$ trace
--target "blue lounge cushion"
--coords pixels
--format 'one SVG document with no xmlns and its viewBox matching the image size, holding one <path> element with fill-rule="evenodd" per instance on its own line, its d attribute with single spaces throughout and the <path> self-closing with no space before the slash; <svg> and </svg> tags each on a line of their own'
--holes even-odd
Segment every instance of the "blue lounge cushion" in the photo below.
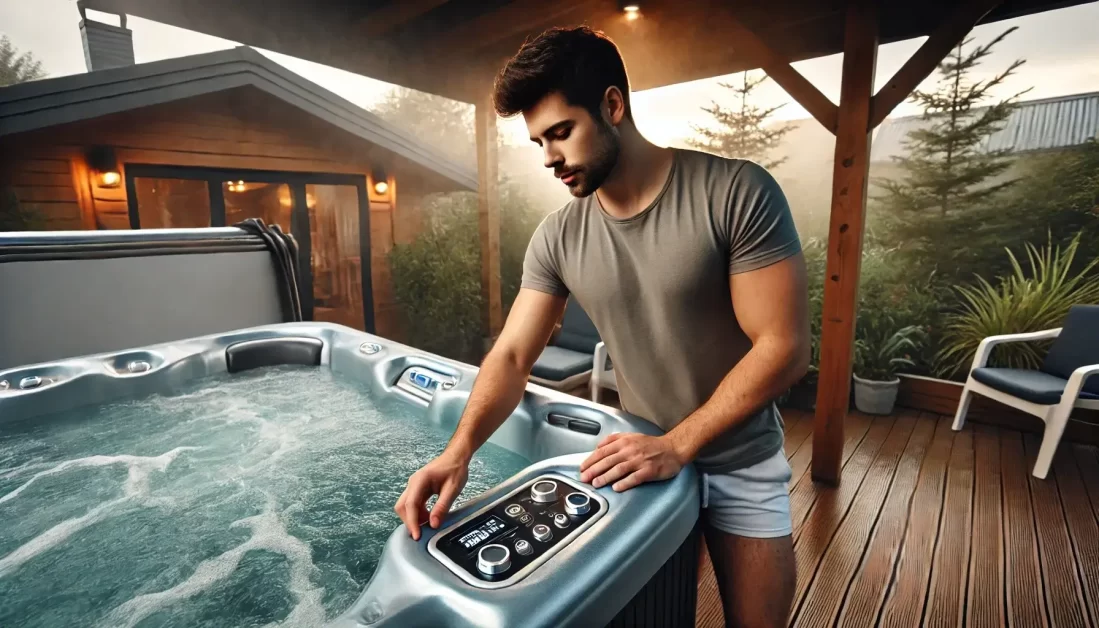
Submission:
<svg viewBox="0 0 1099 628">
<path fill-rule="evenodd" d="M 972 371 L 972 378 L 994 389 L 1037 404 L 1050 405 L 1058 403 L 1067 384 L 1066 379 L 1041 371 L 1021 369 L 981 367 Z M 1099 395 L 1084 391 L 1079 396 L 1083 399 L 1099 399 Z"/>
<path fill-rule="evenodd" d="M 1045 372 L 1058 377 L 1068 379 L 1077 368 L 1099 364 L 1099 305 L 1074 305 L 1070 310 L 1063 324 L 1061 333 L 1050 349 L 1041 368 Z M 1086 379 L 1083 390 L 1099 396 L 1099 374 Z"/>
<path fill-rule="evenodd" d="M 567 302 L 565 311 L 563 316 L 561 329 L 555 341 L 554 345 L 573 351 L 586 353 L 590 356 L 595 351 L 595 347 L 601 339 L 594 324 L 575 298 L 570 298 Z"/>
<path fill-rule="evenodd" d="M 541 379 L 560 382 L 568 378 L 592 370 L 593 356 L 589 353 L 584 353 L 551 345 L 545 348 L 533 366 L 530 374 Z"/>
</svg>

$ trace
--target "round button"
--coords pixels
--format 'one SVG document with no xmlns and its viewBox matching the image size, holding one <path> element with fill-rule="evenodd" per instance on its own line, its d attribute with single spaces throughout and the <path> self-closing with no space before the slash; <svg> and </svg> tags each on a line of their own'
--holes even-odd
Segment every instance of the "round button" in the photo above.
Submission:
<svg viewBox="0 0 1099 628">
<path fill-rule="evenodd" d="M 552 537 L 552 532 L 548 525 L 542 524 L 538 524 L 533 527 L 532 532 L 535 539 L 542 542 L 549 541 Z"/>
<path fill-rule="evenodd" d="M 516 518 L 523 514 L 523 509 L 521 505 L 517 504 L 510 504 L 505 509 L 505 513 L 511 517 Z"/>
<path fill-rule="evenodd" d="M 535 483 L 531 489 L 531 496 L 534 501 L 540 503 L 551 503 L 557 501 L 557 483 L 549 480 L 544 480 Z"/>
<path fill-rule="evenodd" d="M 569 526 L 570 522 L 567 516 L 563 514 L 557 513 L 554 518 L 554 524 L 559 528 L 565 528 Z"/>
<path fill-rule="evenodd" d="M 522 555 L 528 555 L 532 553 L 533 549 L 530 543 L 524 539 L 520 539 L 515 542 L 514 546 L 517 552 Z"/>
<path fill-rule="evenodd" d="M 590 511 L 590 497 L 584 493 L 574 492 L 566 496 L 565 501 L 565 510 L 570 515 L 577 516 L 585 514 Z"/>
<path fill-rule="evenodd" d="M 490 544 L 481 548 L 478 553 L 478 561 L 477 565 L 479 570 L 486 575 L 496 575 L 504 572 L 509 569 L 511 564 L 510 557 L 510 552 L 507 547 L 499 544 Z"/>
</svg>

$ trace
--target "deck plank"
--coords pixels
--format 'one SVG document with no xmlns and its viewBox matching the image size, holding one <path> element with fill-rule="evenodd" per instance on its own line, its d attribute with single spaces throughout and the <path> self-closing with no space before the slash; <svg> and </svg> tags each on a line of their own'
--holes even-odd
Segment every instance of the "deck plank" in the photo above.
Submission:
<svg viewBox="0 0 1099 628">
<path fill-rule="evenodd" d="M 899 417 L 868 471 L 850 507 L 835 533 L 820 563 L 797 616 L 798 626 L 827 628 L 833 625 L 844 601 L 845 593 L 859 563 L 893 481 L 895 472 L 913 432 L 917 418 L 913 412 Z"/>
<path fill-rule="evenodd" d="M 918 419 L 902 457 L 863 561 L 849 589 L 848 598 L 840 614 L 838 625 L 842 628 L 872 627 L 876 624 L 910 518 L 910 505 L 926 452 L 935 432 L 937 420 L 923 417 Z"/>
<path fill-rule="evenodd" d="M 900 557 L 897 563 L 895 576 L 883 607 L 879 625 L 886 627 L 907 628 L 919 625 L 923 612 L 942 506 L 946 471 L 954 435 L 948 418 L 942 416 L 938 421 L 933 439 L 925 458 L 911 503 L 909 525 L 906 532 Z"/>
<path fill-rule="evenodd" d="M 1030 473 L 1026 463 L 1021 432 L 1005 431 L 1001 433 L 1001 467 L 1004 502 L 1005 568 L 1007 605 L 1006 612 L 1011 621 L 1012 628 L 1043 628 L 1048 625 L 1046 613 L 1033 511 L 1031 503 L 1028 477 Z"/>
<path fill-rule="evenodd" d="M 1026 462 L 1039 543 L 1039 555 L 1045 589 L 1047 608 L 1052 624 L 1060 628 L 1088 628 L 1087 610 L 1076 568 L 1076 561 L 1058 488 L 1058 479 L 1054 473 L 1048 474 L 1046 479 L 1039 479 L 1029 473 L 1036 461 L 1040 440 L 1037 435 L 1027 434 L 1024 438 Z"/>
<path fill-rule="evenodd" d="M 805 465 L 801 474 L 793 476 L 798 479 L 792 483 L 790 492 L 791 514 L 795 542 L 800 535 L 801 529 L 813 505 L 822 491 L 834 490 L 834 488 L 812 481 L 810 465 L 812 449 L 810 446 L 806 452 Z M 842 464 L 846 465 L 868 432 L 872 422 L 867 416 L 860 414 L 852 414 L 848 418 L 845 428 L 846 433 Z M 800 449 L 790 465 L 796 471 L 794 464 L 803 453 Z M 892 419 L 887 419 L 891 423 Z"/>
<path fill-rule="evenodd" d="M 974 466 L 973 435 L 972 430 L 965 430 L 955 435 L 947 470 L 945 493 L 939 533 L 932 565 L 932 576 L 923 625 L 933 628 L 944 628 L 962 625 L 968 572 L 972 528 L 973 470 Z"/>
<path fill-rule="evenodd" d="M 966 625 L 971 628 L 1001 628 L 1006 625 L 1004 585 L 1003 513 L 1001 496 L 1000 447 L 999 432 L 993 426 L 973 424 L 974 438 L 974 473 L 975 477 L 973 527 L 968 533 L 972 536 L 968 582 L 968 592 Z"/>
<path fill-rule="evenodd" d="M 1073 450 L 1063 445 L 1054 460 L 1053 470 L 1056 475 L 1062 504 L 1075 552 L 1075 560 L 1080 569 L 1084 595 L 1088 610 L 1088 616 L 1093 626 L 1099 623 L 1099 616 L 1097 612 L 1099 604 L 1099 528 Z"/>
<path fill-rule="evenodd" d="M 811 437 L 813 429 L 813 416 L 800 412 L 784 411 L 783 416 L 786 426 L 784 437 L 784 447 L 787 458 L 792 458 L 799 449 Z"/>
<path fill-rule="evenodd" d="M 851 458 L 843 467 L 842 482 L 837 486 L 817 485 L 818 496 L 801 529 L 801 534 L 794 536 L 797 576 L 793 609 L 798 609 L 813 580 L 814 575 L 837 529 L 843 520 L 873 462 L 893 429 L 896 421 L 891 417 L 879 417 L 871 421 L 871 427 Z"/>
</svg>

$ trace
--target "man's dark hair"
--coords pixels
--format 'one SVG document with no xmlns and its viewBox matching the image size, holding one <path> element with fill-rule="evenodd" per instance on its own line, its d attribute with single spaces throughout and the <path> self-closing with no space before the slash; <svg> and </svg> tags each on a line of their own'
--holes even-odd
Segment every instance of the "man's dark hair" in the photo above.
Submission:
<svg viewBox="0 0 1099 628">
<path fill-rule="evenodd" d="M 604 34 L 585 27 L 570 28 L 553 28 L 526 42 L 501 70 L 495 79 L 493 101 L 496 112 L 503 117 L 510 117 L 532 108 L 545 96 L 554 92 L 560 92 L 569 104 L 585 108 L 598 119 L 603 98 L 607 89 L 613 85 L 623 93 L 626 117 L 632 117 L 629 99 L 629 83 L 625 67 L 617 46 Z"/>
</svg>

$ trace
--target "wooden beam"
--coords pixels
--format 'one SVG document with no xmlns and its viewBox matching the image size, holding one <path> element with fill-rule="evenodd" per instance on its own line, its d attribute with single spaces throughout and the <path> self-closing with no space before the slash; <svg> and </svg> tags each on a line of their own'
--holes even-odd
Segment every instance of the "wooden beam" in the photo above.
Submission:
<svg viewBox="0 0 1099 628">
<path fill-rule="evenodd" d="M 499 8 L 457 25 L 430 44 L 431 50 L 426 57 L 431 58 L 458 52 L 468 53 L 534 30 L 551 23 L 566 15 L 582 10 L 595 11 L 607 4 L 602 0 L 564 0 L 548 3 L 543 0 L 515 0 Z"/>
<path fill-rule="evenodd" d="M 745 56 L 752 59 L 777 83 L 827 129 L 835 134 L 837 129 L 838 108 L 824 94 L 789 64 L 787 60 L 779 55 L 758 36 L 738 20 L 730 18 L 726 26 L 726 31 L 735 48 L 739 48 Z"/>
<path fill-rule="evenodd" d="M 933 31 L 924 43 L 878 92 L 872 99 L 869 129 L 873 130 L 906 98 L 932 73 L 944 58 L 971 30 L 981 19 L 1002 2 L 1002 0 L 968 0 L 956 6 L 953 13 Z"/>
<path fill-rule="evenodd" d="M 500 264 L 500 209 L 499 204 L 497 135 L 496 114 L 487 95 L 476 104 L 475 117 L 478 169 L 479 224 L 481 249 L 482 325 L 485 340 L 488 344 L 499 335 L 503 327 Z"/>
<path fill-rule="evenodd" d="M 827 254 L 818 391 L 814 425 L 812 475 L 814 479 L 829 483 L 839 483 L 844 437 L 843 432 L 850 398 L 853 345 L 857 312 L 859 278 L 864 230 L 870 147 L 869 120 L 878 42 L 878 20 L 875 0 L 850 0 L 847 10 L 840 101 L 834 160 L 832 200 Z"/>
<path fill-rule="evenodd" d="M 363 34 L 370 37 L 379 37 L 445 3 L 450 0 L 398 0 L 369 13 L 361 19 Z"/>
</svg>

